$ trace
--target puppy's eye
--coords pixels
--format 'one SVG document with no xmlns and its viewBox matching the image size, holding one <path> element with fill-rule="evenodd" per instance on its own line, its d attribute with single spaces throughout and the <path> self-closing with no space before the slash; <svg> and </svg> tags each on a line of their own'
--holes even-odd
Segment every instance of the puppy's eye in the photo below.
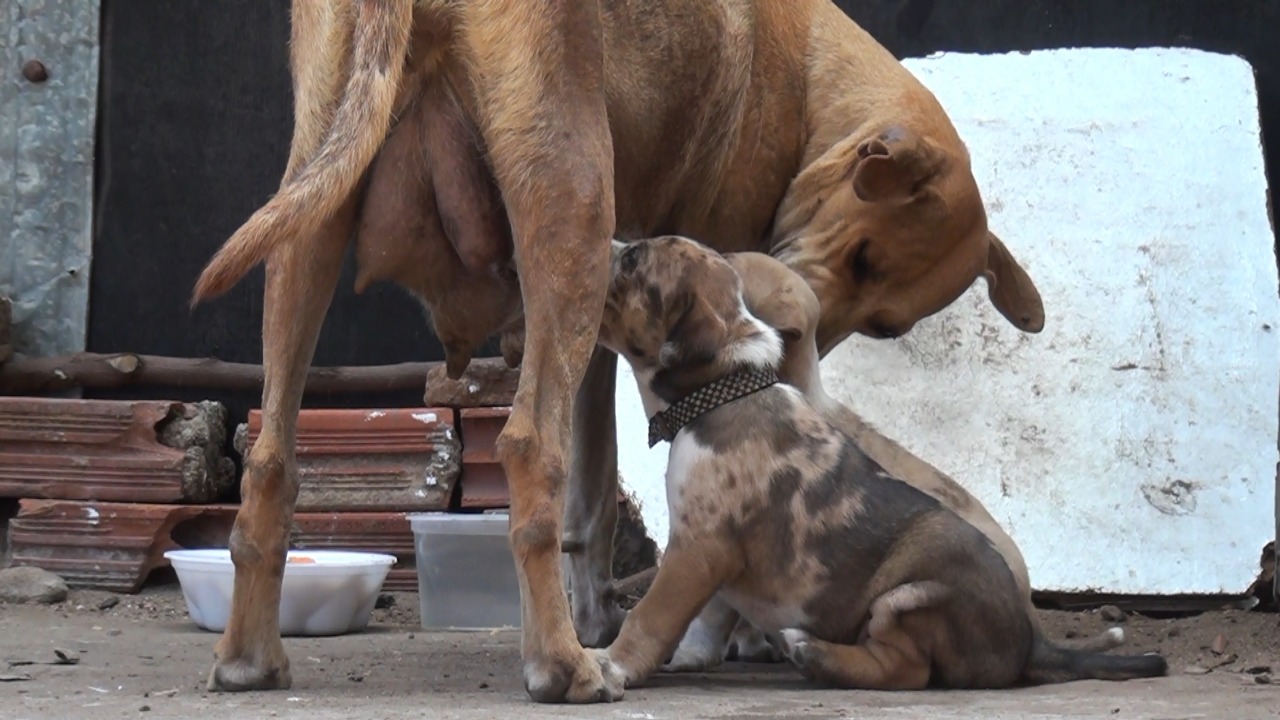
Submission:
<svg viewBox="0 0 1280 720">
<path fill-rule="evenodd" d="M 851 260 L 851 267 L 855 280 L 860 281 L 864 281 L 869 279 L 873 276 L 873 272 L 868 255 L 868 251 L 870 243 L 868 239 L 864 238 L 859 241 Z"/>
</svg>

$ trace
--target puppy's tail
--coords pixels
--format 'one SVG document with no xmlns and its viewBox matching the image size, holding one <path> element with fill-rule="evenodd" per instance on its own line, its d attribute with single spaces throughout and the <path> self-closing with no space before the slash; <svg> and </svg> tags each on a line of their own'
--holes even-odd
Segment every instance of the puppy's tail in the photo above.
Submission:
<svg viewBox="0 0 1280 720">
<path fill-rule="evenodd" d="M 1089 679 L 1121 681 L 1131 679 L 1164 676 L 1167 672 L 1167 660 L 1159 655 L 1110 655 L 1065 647 L 1052 643 L 1037 631 L 1034 637 L 1032 648 L 1023 676 L 1024 681 L 1035 685 L 1061 683 Z"/>
<path fill-rule="evenodd" d="M 412 21 L 412 0 L 362 0 L 357 7 L 349 77 L 332 122 L 310 161 L 282 186 L 281 190 L 238 229 L 206 266 L 193 289 L 192 306 L 225 292 L 280 245 L 313 235 L 345 202 L 376 155 L 389 129 L 394 102 L 404 67 Z"/>
</svg>

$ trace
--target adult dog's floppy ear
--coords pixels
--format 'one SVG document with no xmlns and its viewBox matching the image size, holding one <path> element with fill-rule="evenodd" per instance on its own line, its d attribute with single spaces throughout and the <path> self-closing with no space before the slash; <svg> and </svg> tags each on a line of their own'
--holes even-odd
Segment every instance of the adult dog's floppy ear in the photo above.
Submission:
<svg viewBox="0 0 1280 720">
<path fill-rule="evenodd" d="M 914 197 L 929 179 L 941 169 L 942 157 L 920 138 L 896 126 L 873 138 L 864 141 L 857 146 L 853 182 L 853 188 L 858 198 L 864 202 L 903 201 Z"/>
<path fill-rule="evenodd" d="M 987 264 L 984 274 L 988 289 L 989 298 L 998 311 L 1013 325 L 1024 332 L 1037 333 L 1043 329 L 1045 317 L 1041 297 L 1031 278 L 1013 257 L 997 236 L 989 232 L 988 237 L 989 242 Z"/>
</svg>

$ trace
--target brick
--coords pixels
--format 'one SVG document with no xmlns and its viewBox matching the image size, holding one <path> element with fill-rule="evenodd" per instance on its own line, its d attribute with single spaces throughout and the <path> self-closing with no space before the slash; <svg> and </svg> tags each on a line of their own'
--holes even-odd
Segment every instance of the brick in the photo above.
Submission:
<svg viewBox="0 0 1280 720">
<path fill-rule="evenodd" d="M 301 512 L 361 511 L 418 511 L 447 509 L 459 474 L 461 447 L 455 427 L 454 411 L 446 408 L 401 408 L 393 409 L 303 409 L 298 418 L 297 457 L 300 486 L 297 509 Z M 252 410 L 247 424 L 237 431 L 236 448 L 246 458 L 261 429 L 261 411 Z"/>
<path fill-rule="evenodd" d="M 496 509 L 508 507 L 510 502 L 508 485 L 504 471 L 496 455 L 496 442 L 511 412 L 511 407 L 465 408 L 459 411 L 459 419 L 462 441 L 461 506 L 470 509 Z"/>
<path fill-rule="evenodd" d="M 474 408 L 509 407 L 513 402 L 519 379 L 520 370 L 507 367 L 503 360 L 494 358 L 474 359 L 463 376 L 457 380 L 452 380 L 447 377 L 445 365 L 435 366 L 428 371 L 424 396 L 424 404 L 431 406 L 458 408 Z"/>
<path fill-rule="evenodd" d="M 496 454 L 496 441 L 511 413 L 511 407 L 490 408 L 464 408 L 459 411 L 459 423 L 462 440 L 462 469 L 459 481 L 461 488 L 461 507 L 467 509 L 508 509 L 510 502 L 509 488 L 505 472 Z M 623 502 L 627 500 L 619 487 L 618 501 Z"/>
<path fill-rule="evenodd" d="M 0 399 L 0 497 L 159 503 L 179 502 L 206 503 L 215 501 L 235 485 L 234 463 L 221 453 L 225 437 L 226 408 L 211 402 L 192 404 L 162 401 L 125 401 L 11 397 Z"/>
<path fill-rule="evenodd" d="M 62 576 L 70 586 L 126 593 L 138 592 L 152 570 L 169 566 L 162 553 L 179 548 L 226 547 L 236 510 L 234 505 L 178 505 L 107 503 L 35 499 L 25 499 L 20 502 L 18 514 L 10 522 L 10 552 L 13 565 L 38 567 Z"/>
<path fill-rule="evenodd" d="M 345 512 L 341 513 L 299 513 L 295 515 L 294 530 L 291 546 L 298 549 L 312 550 L 327 549 L 391 554 L 397 558 L 383 586 L 383 590 L 416 592 L 418 588 L 416 569 L 416 548 L 410 523 L 404 512 Z"/>
</svg>

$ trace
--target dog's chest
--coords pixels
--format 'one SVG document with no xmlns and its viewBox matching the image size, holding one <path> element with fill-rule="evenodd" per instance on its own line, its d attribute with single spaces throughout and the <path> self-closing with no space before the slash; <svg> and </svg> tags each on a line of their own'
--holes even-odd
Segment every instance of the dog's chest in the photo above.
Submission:
<svg viewBox="0 0 1280 720">
<path fill-rule="evenodd" d="M 672 441 L 666 474 L 666 492 L 672 531 L 677 532 L 691 531 L 696 529 L 687 527 L 691 519 L 687 511 L 693 496 L 700 488 L 696 480 L 701 476 L 703 480 L 701 490 L 715 475 L 716 454 L 711 448 L 701 444 L 686 430 L 681 430 Z"/>
</svg>

